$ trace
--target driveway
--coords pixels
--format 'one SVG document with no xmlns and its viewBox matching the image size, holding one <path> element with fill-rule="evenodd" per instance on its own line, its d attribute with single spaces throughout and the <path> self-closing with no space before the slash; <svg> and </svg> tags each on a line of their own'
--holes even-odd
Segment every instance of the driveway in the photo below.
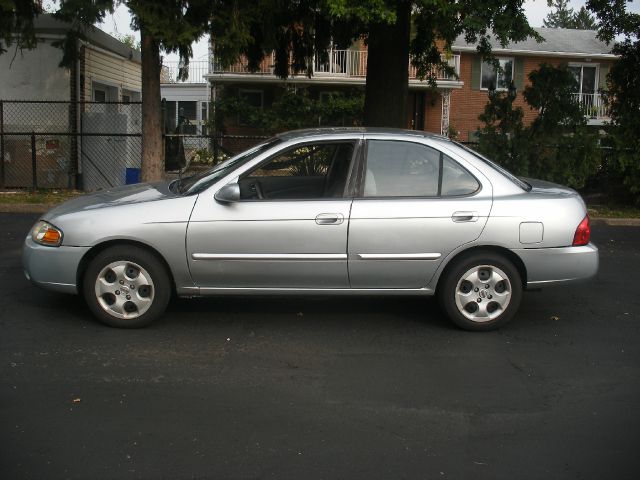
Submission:
<svg viewBox="0 0 640 480">
<path fill-rule="evenodd" d="M 188 479 L 192 478 L 533 479 L 636 479 L 640 466 L 640 297 L 637 290 L 640 267 L 640 227 L 594 226 L 593 239 L 601 250 L 601 273 L 588 284 L 525 294 L 520 312 L 510 325 L 495 333 L 466 333 L 451 326 L 438 311 L 435 301 L 419 298 L 244 298 L 173 300 L 166 316 L 146 330 L 113 330 L 94 321 L 80 298 L 46 292 L 31 286 L 22 275 L 20 245 L 37 215 L 0 214 L 0 361 L 0 476 L 7 479 L 110 478 Z"/>
</svg>

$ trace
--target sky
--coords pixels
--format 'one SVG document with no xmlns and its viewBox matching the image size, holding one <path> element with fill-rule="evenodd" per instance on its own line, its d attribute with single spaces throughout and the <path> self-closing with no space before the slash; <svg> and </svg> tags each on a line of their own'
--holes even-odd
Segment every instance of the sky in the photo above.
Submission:
<svg viewBox="0 0 640 480">
<path fill-rule="evenodd" d="M 120 5 L 113 14 L 107 15 L 104 22 L 97 26 L 108 33 L 122 35 L 133 34 L 139 42 L 139 32 L 132 31 L 130 27 L 130 15 L 128 10 L 125 5 Z M 534 27 L 541 27 L 544 19 L 550 11 L 546 0 L 525 0 L 524 5 L 524 9 L 530 25 Z M 208 37 L 203 37 L 200 41 L 193 44 L 193 60 L 206 60 L 208 53 Z M 576 11 L 586 4 L 585 0 L 570 0 L 568 5 Z M 636 0 L 628 4 L 629 11 L 640 13 L 640 2 Z M 165 54 L 165 60 L 170 61 L 178 61 L 178 54 Z M 44 1 L 45 8 L 49 5 L 54 5 L 58 2 L 54 0 Z"/>
</svg>

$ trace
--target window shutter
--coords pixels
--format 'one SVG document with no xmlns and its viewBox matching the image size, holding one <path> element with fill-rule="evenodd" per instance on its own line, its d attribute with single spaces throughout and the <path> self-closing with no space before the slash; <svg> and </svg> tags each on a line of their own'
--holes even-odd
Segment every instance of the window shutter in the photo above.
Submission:
<svg viewBox="0 0 640 480">
<path fill-rule="evenodd" d="M 522 92 L 524 88 L 524 59 L 521 57 L 515 57 L 514 62 L 514 83 L 516 88 L 518 92 Z"/>
<path fill-rule="evenodd" d="M 476 54 L 472 56 L 471 73 L 471 88 L 474 90 L 480 90 L 481 80 L 481 62 L 482 60 L 480 54 Z"/>
<path fill-rule="evenodd" d="M 598 88 L 601 90 L 606 91 L 607 89 L 607 77 L 609 70 L 609 65 L 600 65 L 599 72 L 599 79 Z"/>
</svg>

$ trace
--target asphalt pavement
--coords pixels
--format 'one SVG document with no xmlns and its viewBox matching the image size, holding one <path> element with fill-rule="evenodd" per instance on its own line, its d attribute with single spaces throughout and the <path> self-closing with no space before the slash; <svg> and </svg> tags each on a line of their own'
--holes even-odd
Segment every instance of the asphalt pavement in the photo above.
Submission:
<svg viewBox="0 0 640 480">
<path fill-rule="evenodd" d="M 32 287 L 23 275 L 20 259 L 21 242 L 38 215 L 0 214 L 0 419 L 0 479 L 269 479 L 637 479 L 640 469 L 640 297 L 636 289 L 640 262 L 640 228 L 594 225 L 592 238 L 602 252 L 599 276 L 586 284 L 525 293 L 519 314 L 508 326 L 494 333 L 461 332 L 446 321 L 431 298 L 244 298 L 173 300 L 165 317 L 147 329 L 130 331 L 108 328 L 94 321 L 81 298 L 48 292 Z"/>
</svg>

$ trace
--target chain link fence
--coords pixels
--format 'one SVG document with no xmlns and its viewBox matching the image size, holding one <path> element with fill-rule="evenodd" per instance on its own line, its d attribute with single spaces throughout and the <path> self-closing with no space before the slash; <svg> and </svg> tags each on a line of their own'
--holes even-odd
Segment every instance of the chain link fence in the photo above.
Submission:
<svg viewBox="0 0 640 480">
<path fill-rule="evenodd" d="M 92 191 L 139 182 L 142 151 L 142 111 L 140 102 L 5 101 L 0 99 L 0 188 L 59 189 L 74 189 Z M 164 134 L 165 150 L 165 165 L 168 177 L 188 174 L 207 168 L 260 142 L 267 137 L 259 136 L 204 135 L 182 134 L 178 132 Z"/>
<path fill-rule="evenodd" d="M 141 103 L 116 103 L 45 101 L 0 101 L 0 186 L 4 188 L 43 188 L 96 190 L 121 185 L 134 180 L 140 167 L 141 155 Z"/>
</svg>

